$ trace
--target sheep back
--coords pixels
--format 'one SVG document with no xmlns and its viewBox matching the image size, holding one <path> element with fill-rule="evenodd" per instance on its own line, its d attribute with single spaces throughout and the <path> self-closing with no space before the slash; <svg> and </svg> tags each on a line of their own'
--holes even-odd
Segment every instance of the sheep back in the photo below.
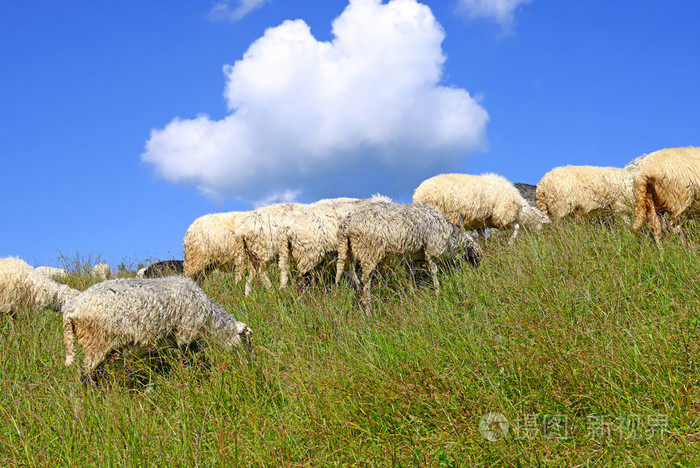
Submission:
<svg viewBox="0 0 700 468">
<path fill-rule="evenodd" d="M 450 222 L 467 230 L 490 227 L 505 228 L 515 222 L 519 221 L 522 208 L 527 203 L 513 184 L 503 177 L 495 174 L 472 175 L 468 174 L 442 174 L 428 179 L 421 183 L 418 188 L 414 191 L 413 202 L 429 204 L 440 210 Z"/>
<path fill-rule="evenodd" d="M 633 172 L 613 167 L 583 166 L 561 166 L 553 169 L 545 174 L 537 186 L 537 206 L 539 210 L 553 218 L 559 218 L 571 215 L 581 216 L 583 215 L 594 216 L 606 211 L 611 211 L 615 213 L 627 213 L 632 205 L 632 190 Z"/>
<path fill-rule="evenodd" d="M 232 268 L 235 262 L 237 253 L 234 249 L 234 242 L 233 233 L 248 212 L 228 212 L 226 213 L 214 213 L 198 217 L 188 228 L 183 239 L 184 261 L 183 267 L 185 275 L 193 279 L 197 278 L 199 274 L 210 268 L 215 267 L 226 270 Z"/>
</svg>

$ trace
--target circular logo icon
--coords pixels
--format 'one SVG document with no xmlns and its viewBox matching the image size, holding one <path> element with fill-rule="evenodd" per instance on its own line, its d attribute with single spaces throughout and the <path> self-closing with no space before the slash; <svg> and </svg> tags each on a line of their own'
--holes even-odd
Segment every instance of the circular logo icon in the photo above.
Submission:
<svg viewBox="0 0 700 468">
<path fill-rule="evenodd" d="M 503 414 L 494 412 L 491 412 L 481 417 L 479 424 L 479 430 L 482 436 L 487 440 L 492 442 L 503 439 L 506 437 L 509 427 L 509 423 Z"/>
</svg>

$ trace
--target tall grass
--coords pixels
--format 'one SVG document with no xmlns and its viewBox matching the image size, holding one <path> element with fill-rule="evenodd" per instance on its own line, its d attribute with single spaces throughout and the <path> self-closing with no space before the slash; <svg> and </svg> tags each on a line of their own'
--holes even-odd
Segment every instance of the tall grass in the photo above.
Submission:
<svg viewBox="0 0 700 468">
<path fill-rule="evenodd" d="M 667 238 L 662 258 L 648 234 L 635 234 L 622 224 L 560 223 L 536 235 L 521 235 L 511 247 L 499 235 L 487 241 L 481 268 L 447 268 L 440 273 L 442 296 L 435 297 L 428 274 L 412 292 L 403 271 L 395 268 L 373 283 L 373 318 L 367 319 L 351 289 L 324 281 L 305 291 L 265 291 L 260 285 L 247 301 L 230 274 L 213 275 L 202 284 L 205 292 L 253 329 L 258 359 L 251 364 L 217 347 L 196 355 L 188 364 L 176 355 L 168 372 L 153 373 L 144 363 L 108 363 L 104 383 L 95 390 L 81 387 L 78 367 L 64 369 L 60 317 L 52 312 L 36 312 L 0 322 L 0 465 L 65 466 L 407 465 L 430 466 L 503 465 L 697 465 L 700 461 L 700 400 L 698 391 L 700 243 L 700 225 L 690 223 L 682 236 Z M 494 425 L 478 426 L 488 413 L 500 413 L 509 423 L 507 434 Z M 135 372 L 145 373 L 157 383 L 152 393 L 129 378 Z M 86 269 L 79 269 L 72 280 L 79 287 Z"/>
</svg>

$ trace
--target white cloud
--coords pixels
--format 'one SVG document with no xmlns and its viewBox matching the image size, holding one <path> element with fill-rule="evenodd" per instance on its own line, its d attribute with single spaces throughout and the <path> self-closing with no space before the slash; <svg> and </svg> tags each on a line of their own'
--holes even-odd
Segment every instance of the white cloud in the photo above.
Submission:
<svg viewBox="0 0 700 468">
<path fill-rule="evenodd" d="M 515 21 L 515 12 L 520 6 L 531 2 L 533 0 L 458 0 L 458 9 L 466 12 L 472 18 L 491 18 L 495 20 L 505 28 L 510 29 L 513 25 Z"/>
<path fill-rule="evenodd" d="M 253 10 L 259 7 L 269 0 L 222 0 L 213 7 L 210 13 L 210 17 L 213 19 L 229 19 L 233 21 L 239 20 L 241 19 Z M 237 6 L 232 7 L 230 3 L 235 3 Z"/>
<path fill-rule="evenodd" d="M 379 191 L 391 196 L 410 194 L 419 181 L 441 170 L 453 170 L 467 154 L 483 147 L 487 113 L 464 89 L 439 85 L 445 60 L 440 46 L 445 34 L 428 7 L 413 0 L 394 0 L 384 4 L 379 0 L 351 0 L 347 8 L 333 23 L 333 41 L 317 42 L 304 20 L 289 21 L 268 30 L 248 48 L 242 59 L 224 68 L 226 80 L 225 95 L 230 112 L 223 120 L 213 120 L 204 114 L 192 119 L 175 119 L 163 129 L 153 130 L 141 158 L 154 165 L 160 176 L 172 182 L 196 184 L 203 193 L 213 197 L 234 197 L 251 202 L 301 197 L 308 200 L 331 196 L 360 196 Z"/>
</svg>

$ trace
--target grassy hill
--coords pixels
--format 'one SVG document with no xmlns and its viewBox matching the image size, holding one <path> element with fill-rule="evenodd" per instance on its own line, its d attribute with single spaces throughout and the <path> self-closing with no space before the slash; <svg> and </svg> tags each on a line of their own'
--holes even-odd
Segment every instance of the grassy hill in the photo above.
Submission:
<svg viewBox="0 0 700 468">
<path fill-rule="evenodd" d="M 218 347 L 198 354 L 187 365 L 175 354 L 169 372 L 153 373 L 145 363 L 132 360 L 108 363 L 101 387 L 86 390 L 79 384 L 79 366 L 64 368 L 60 317 L 51 311 L 26 313 L 0 322 L 0 465 L 89 466 L 382 465 L 450 466 L 487 465 L 700 465 L 700 393 L 698 389 L 700 339 L 700 223 L 687 225 L 682 236 L 667 238 L 662 259 L 648 232 L 634 233 L 624 224 L 560 223 L 536 235 L 523 234 L 509 247 L 503 235 L 487 241 L 480 269 L 446 266 L 440 273 L 442 296 L 435 297 L 428 275 L 411 291 L 403 269 L 394 267 L 373 283 L 373 318 L 366 318 L 348 284 L 336 288 L 329 280 L 304 291 L 264 291 L 260 285 L 246 301 L 231 274 L 213 274 L 202 285 L 208 295 L 254 329 L 257 360 L 250 365 Z M 78 263 L 68 282 L 85 290 L 91 280 Z M 156 391 L 144 392 L 143 377 L 156 381 Z M 485 416 L 497 412 L 489 426 Z"/>
</svg>

